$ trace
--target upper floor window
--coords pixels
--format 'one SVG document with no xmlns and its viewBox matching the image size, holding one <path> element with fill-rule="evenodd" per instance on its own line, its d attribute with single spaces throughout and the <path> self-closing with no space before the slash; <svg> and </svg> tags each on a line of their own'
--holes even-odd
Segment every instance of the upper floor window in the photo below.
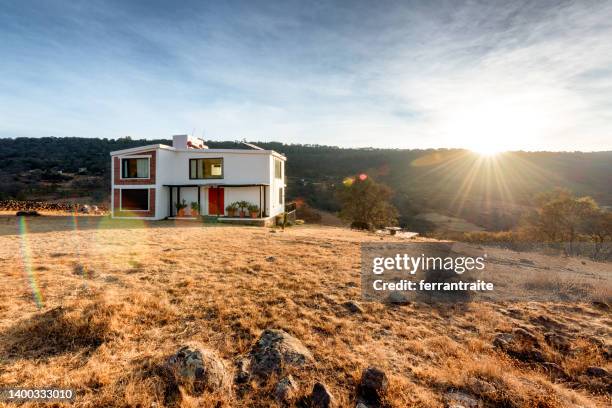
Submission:
<svg viewBox="0 0 612 408">
<path fill-rule="evenodd" d="M 124 179 L 140 178 L 145 179 L 149 178 L 149 164 L 150 160 L 147 156 L 147 158 L 122 158 L 122 170 L 121 177 Z"/>
<path fill-rule="evenodd" d="M 223 178 L 223 158 L 207 158 L 205 159 L 189 159 L 190 166 L 190 170 L 189 179 L 210 179 Z"/>
<path fill-rule="evenodd" d="M 282 161 L 277 159 L 275 159 L 275 178 L 280 179 L 284 178 L 283 177 L 282 172 Z"/>
</svg>

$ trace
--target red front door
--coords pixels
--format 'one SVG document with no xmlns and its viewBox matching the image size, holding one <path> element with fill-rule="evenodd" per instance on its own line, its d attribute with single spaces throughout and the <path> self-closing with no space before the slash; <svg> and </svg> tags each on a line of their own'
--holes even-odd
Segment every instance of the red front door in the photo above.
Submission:
<svg viewBox="0 0 612 408">
<path fill-rule="evenodd" d="M 212 187 L 208 189 L 208 211 L 209 215 L 224 215 L 224 188 L 218 188 Z"/>
</svg>

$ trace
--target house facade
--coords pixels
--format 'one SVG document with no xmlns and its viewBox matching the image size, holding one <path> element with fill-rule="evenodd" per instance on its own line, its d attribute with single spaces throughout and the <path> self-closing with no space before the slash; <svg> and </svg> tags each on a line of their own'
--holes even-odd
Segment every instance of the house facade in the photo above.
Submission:
<svg viewBox="0 0 612 408">
<path fill-rule="evenodd" d="M 237 202 L 248 203 L 257 214 L 255 219 L 261 221 L 271 220 L 285 211 L 285 156 L 271 150 L 264 150 L 252 145 L 247 145 L 248 149 L 209 149 L 200 139 L 185 135 L 173 136 L 173 146 L 157 144 L 110 152 L 112 169 L 111 213 L 113 218 L 132 218 L 154 220 L 183 216 L 187 217 L 210 216 L 229 221 L 240 216 L 225 209 L 229 205 Z"/>
</svg>

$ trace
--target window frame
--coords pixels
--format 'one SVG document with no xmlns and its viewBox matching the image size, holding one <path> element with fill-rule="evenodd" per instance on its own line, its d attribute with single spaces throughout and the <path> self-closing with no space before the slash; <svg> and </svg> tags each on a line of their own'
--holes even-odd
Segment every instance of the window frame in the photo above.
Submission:
<svg viewBox="0 0 612 408">
<path fill-rule="evenodd" d="M 119 211 L 122 212 L 149 212 L 150 210 L 151 205 L 150 200 L 150 189 L 148 188 L 121 188 L 123 189 L 118 189 L 120 190 L 119 205 Z M 147 194 L 147 210 L 143 210 L 123 209 L 123 190 L 146 190 Z"/>
<path fill-rule="evenodd" d="M 225 170 L 224 167 L 224 157 L 207 157 L 205 158 L 190 158 L 188 161 L 188 172 L 189 180 L 201 180 L 220 179 L 224 179 Z M 215 176 L 207 177 L 203 175 L 203 177 L 197 177 L 197 160 L 221 160 L 221 176 Z M 191 162 L 196 160 L 196 177 L 192 177 L 191 170 Z"/>
<path fill-rule="evenodd" d="M 282 180 L 283 178 L 283 161 L 275 157 L 274 170 L 275 179 L 279 179 Z M 277 171 L 276 173 L 277 165 L 278 163 L 278 167 L 280 175 L 277 176 Z"/>
<path fill-rule="evenodd" d="M 284 197 L 284 187 L 279 187 L 279 200 L 278 205 L 283 205 Z"/>
<path fill-rule="evenodd" d="M 120 157 L 120 173 L 119 171 L 120 180 L 149 180 L 151 177 L 151 155 L 138 155 L 136 156 L 130 156 Z M 123 171 L 124 167 L 123 162 L 130 159 L 147 159 L 147 173 L 148 173 L 147 177 L 124 177 Z"/>
</svg>

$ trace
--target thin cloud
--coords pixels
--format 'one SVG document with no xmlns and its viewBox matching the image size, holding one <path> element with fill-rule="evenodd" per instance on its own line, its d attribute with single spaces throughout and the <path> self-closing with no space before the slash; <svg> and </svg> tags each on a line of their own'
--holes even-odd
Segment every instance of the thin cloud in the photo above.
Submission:
<svg viewBox="0 0 612 408">
<path fill-rule="evenodd" d="M 126 135 L 159 139 L 178 132 L 204 131 L 206 137 L 221 139 L 240 138 L 349 146 L 404 147 L 472 147 L 486 139 L 509 149 L 560 150 L 602 150 L 612 148 L 612 40 L 612 4 L 608 2 L 451 2 L 434 5 L 393 2 L 373 6 L 371 2 L 337 2 L 258 4 L 250 2 L 213 5 L 190 1 L 178 8 L 149 2 L 21 3 L 0 5 L 0 53 L 10 56 L 0 63 L 0 137 L 61 135 L 115 137 Z"/>
</svg>

